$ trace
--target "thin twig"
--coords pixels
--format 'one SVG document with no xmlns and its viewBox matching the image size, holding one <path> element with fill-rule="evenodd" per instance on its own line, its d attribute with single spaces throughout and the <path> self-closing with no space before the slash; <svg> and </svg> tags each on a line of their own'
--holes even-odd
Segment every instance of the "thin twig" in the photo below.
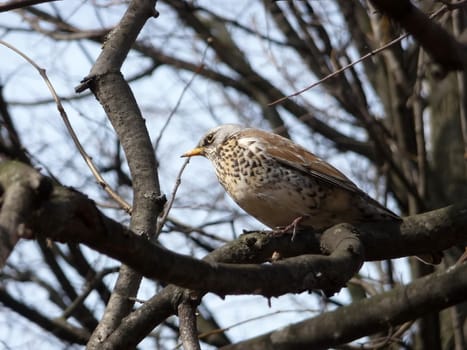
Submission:
<svg viewBox="0 0 467 350">
<path fill-rule="evenodd" d="M 184 95 L 196 77 L 201 71 L 205 65 L 203 63 L 209 46 L 207 45 L 204 50 L 201 61 L 201 63 L 188 82 L 184 87 L 175 105 L 162 128 L 154 146 L 154 150 L 157 150 L 159 144 L 163 134 L 173 116 L 180 105 L 181 102 Z M 177 191 L 181 183 L 181 177 L 185 168 L 189 162 L 189 157 L 183 164 L 176 178 L 174 187 L 172 191 L 170 200 L 165 207 L 164 211 L 161 217 L 158 221 L 155 237 L 158 237 L 167 219 L 169 213 L 174 203 Z M 208 44 L 211 42 L 208 39 Z"/>
<path fill-rule="evenodd" d="M 159 235 L 166 221 L 170 211 L 173 205 L 175 200 L 176 194 L 181 183 L 181 177 L 185 169 L 189 162 L 189 158 L 186 158 L 186 159 L 177 175 L 175 182 L 174 187 L 172 191 L 171 196 L 169 200 L 164 209 L 164 211 L 162 215 L 158 221 L 156 229 L 155 237 L 156 239 Z"/>
<path fill-rule="evenodd" d="M 113 273 L 117 273 L 120 267 L 111 267 L 103 270 L 96 274 L 92 280 L 88 282 L 85 288 L 81 293 L 62 313 L 61 318 L 68 319 L 72 315 L 76 308 L 83 304 L 85 299 L 89 296 L 90 293 L 94 291 L 97 284 L 101 282 L 102 278 L 109 274 Z"/>
<path fill-rule="evenodd" d="M 291 94 L 278 99 L 271 102 L 267 105 L 272 106 L 278 104 L 290 98 L 295 97 L 313 88 L 330 79 L 334 77 L 355 65 L 381 52 L 404 39 L 410 35 L 410 33 L 405 33 L 394 39 L 382 46 L 376 49 L 371 51 L 363 56 L 352 62 L 331 73 L 323 78 L 308 86 L 302 89 Z M 441 7 L 431 15 L 428 17 L 431 19 L 437 16 L 442 13 L 449 8 L 447 5 L 444 5 Z"/>
<path fill-rule="evenodd" d="M 6 12 L 8 11 L 17 9 L 27 7 L 38 4 L 55 1 L 61 1 L 59 0 L 20 0 L 22 1 L 14 0 L 16 1 L 11 1 L 0 5 L 0 12 Z"/>
<path fill-rule="evenodd" d="M 205 338 L 214 334 L 224 333 L 229 330 L 233 329 L 251 322 L 257 321 L 266 318 L 275 316 L 280 314 L 289 313 L 315 313 L 315 314 L 319 313 L 319 310 L 311 309 L 307 309 L 297 310 L 291 309 L 289 310 L 279 310 L 252 317 L 232 324 L 228 326 L 199 334 L 199 339 Z"/>
<path fill-rule="evenodd" d="M 154 149 L 156 151 L 158 147 L 162 137 L 172 118 L 180 105 L 183 98 L 188 89 L 191 85 L 195 79 L 204 68 L 204 61 L 210 41 L 208 39 L 208 44 L 205 48 L 201 60 L 201 62 L 197 69 L 193 74 L 188 82 L 184 87 L 174 107 L 170 113 L 161 130 L 155 142 Z"/>
<path fill-rule="evenodd" d="M 117 202 L 126 212 L 131 213 L 131 206 L 120 196 L 114 191 L 104 179 L 93 162 L 91 157 L 86 152 L 80 142 L 71 124 L 59 97 L 56 92 L 46 73 L 46 70 L 42 68 L 23 52 L 10 44 L 0 39 L 0 44 L 1 44 L 18 54 L 35 68 L 43 79 L 52 95 L 57 106 L 57 108 L 72 139 L 82 157 L 96 179 L 98 184 L 109 194 L 111 198 Z"/>
<path fill-rule="evenodd" d="M 328 75 L 312 84 L 292 94 L 285 96 L 274 101 L 269 103 L 268 105 L 275 105 L 280 103 L 288 99 L 299 95 L 306 91 L 311 89 L 332 78 L 343 72 L 353 66 L 367 59 L 368 58 L 377 54 L 391 46 L 407 37 L 410 34 L 406 33 L 401 35 L 395 39 L 394 39 L 381 47 L 372 51 L 368 53 L 356 60 L 344 66 Z"/>
</svg>

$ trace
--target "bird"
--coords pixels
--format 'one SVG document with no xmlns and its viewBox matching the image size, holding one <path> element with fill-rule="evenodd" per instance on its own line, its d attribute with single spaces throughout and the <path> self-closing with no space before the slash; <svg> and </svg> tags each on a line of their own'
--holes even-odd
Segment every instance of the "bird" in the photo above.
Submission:
<svg viewBox="0 0 467 350">
<path fill-rule="evenodd" d="M 210 160 L 213 165 L 219 182 L 234 201 L 246 212 L 273 230 L 280 228 L 287 230 L 293 228 L 293 234 L 298 229 L 319 232 L 340 223 L 356 224 L 377 221 L 401 221 L 399 216 L 366 194 L 341 172 L 327 162 L 285 137 L 259 129 L 246 127 L 235 124 L 223 124 L 208 131 L 195 148 L 183 154 L 182 157 L 202 156 Z"/>
</svg>

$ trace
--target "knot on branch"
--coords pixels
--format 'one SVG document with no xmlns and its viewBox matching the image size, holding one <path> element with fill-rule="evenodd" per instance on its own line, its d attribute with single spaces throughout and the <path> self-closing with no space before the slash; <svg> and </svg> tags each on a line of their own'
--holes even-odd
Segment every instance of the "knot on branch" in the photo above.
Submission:
<svg viewBox="0 0 467 350">
<path fill-rule="evenodd" d="M 343 223 L 334 226 L 326 230 L 321 237 L 320 244 L 323 253 L 335 256 L 338 255 L 352 253 L 359 256 L 363 259 L 364 255 L 364 250 L 363 245 L 359 237 L 359 233 L 355 227 L 347 223 Z"/>
<path fill-rule="evenodd" d="M 349 224 L 343 223 L 334 226 L 326 230 L 323 234 L 320 242 L 323 253 L 329 254 L 329 258 L 330 268 L 327 269 L 326 274 L 320 274 L 326 281 L 325 287 L 322 290 L 327 296 L 332 295 L 340 290 L 348 281 L 361 267 L 365 258 L 363 244 L 359 238 L 359 234 L 355 227 Z"/>
</svg>

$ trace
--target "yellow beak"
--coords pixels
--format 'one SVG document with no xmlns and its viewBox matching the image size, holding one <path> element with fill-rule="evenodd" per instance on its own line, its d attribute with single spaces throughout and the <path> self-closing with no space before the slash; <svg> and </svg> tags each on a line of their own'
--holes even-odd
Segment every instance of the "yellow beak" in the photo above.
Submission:
<svg viewBox="0 0 467 350">
<path fill-rule="evenodd" d="M 202 156 L 204 152 L 204 148 L 202 147 L 197 147 L 187 152 L 180 156 L 183 157 L 201 156 Z"/>
</svg>

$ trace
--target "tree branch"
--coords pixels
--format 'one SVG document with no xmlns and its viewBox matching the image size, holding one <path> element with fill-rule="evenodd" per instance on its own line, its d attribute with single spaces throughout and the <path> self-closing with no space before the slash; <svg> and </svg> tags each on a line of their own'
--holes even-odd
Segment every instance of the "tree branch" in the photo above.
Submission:
<svg viewBox="0 0 467 350">
<path fill-rule="evenodd" d="M 415 38 L 434 60 L 447 70 L 463 70 L 467 65 L 467 46 L 457 40 L 448 32 L 422 12 L 408 0 L 389 1 L 381 0 L 371 0 L 371 4 L 397 22 Z"/>
<path fill-rule="evenodd" d="M 380 331 L 384 331 L 392 327 L 417 318 L 429 312 L 438 311 L 467 299 L 467 263 L 425 277 L 405 286 L 399 286 L 392 290 L 338 309 L 276 331 L 245 341 L 223 347 L 222 350 L 234 350 L 285 349 L 289 350 L 298 349 L 327 349 Z"/>
<path fill-rule="evenodd" d="M 43 3 L 57 1 L 59 0 L 14 0 L 16 1 L 11 1 L 4 3 L 0 5 L 0 13 L 12 10 L 31 6 Z"/>
<path fill-rule="evenodd" d="M 118 223 L 100 213 L 90 199 L 75 191 L 56 185 L 48 201 L 42 202 L 31 221 L 27 223 L 27 228 L 43 237 L 63 242 L 83 243 L 100 252 L 120 260 L 147 276 L 196 290 L 212 291 L 219 294 L 258 293 L 269 296 L 315 288 L 323 288 L 332 293 L 332 287 L 341 286 L 353 274 L 352 269 L 347 270 L 348 276 L 342 276 L 342 271 L 346 271 L 349 261 L 353 261 L 356 267 L 360 263 L 348 251 L 349 244 L 339 248 L 332 245 L 340 242 L 331 235 L 340 229 L 348 232 L 345 225 L 337 226 L 325 234 L 320 242 L 320 234 L 306 233 L 298 234 L 292 243 L 288 235 L 275 236 L 262 231 L 246 234 L 216 250 L 203 262 L 168 251 L 150 242 L 146 238 L 134 234 Z M 401 225 L 375 224 L 358 225 L 358 234 L 349 236 L 350 241 L 358 237 L 365 248 L 365 260 L 372 260 L 414 255 L 447 248 L 455 244 L 467 242 L 466 223 L 467 204 L 460 204 L 405 218 Z M 150 325 L 158 319 L 164 319 L 175 312 L 178 298 L 175 287 L 157 295 L 155 301 L 147 303 L 121 322 L 139 323 L 139 316 Z M 275 251 L 282 257 L 296 257 L 265 265 L 234 265 L 214 262 L 260 263 L 269 260 Z M 16 162 L 10 163 L 19 165 L 15 171 L 20 179 L 25 176 L 22 172 L 32 169 Z M 323 254 L 320 243 L 324 245 L 324 252 L 333 251 L 330 257 L 304 254 Z M 0 172 L 0 180 L 6 178 Z"/>
<path fill-rule="evenodd" d="M 297 292 L 313 289 L 325 289 L 330 293 L 338 289 L 357 271 L 361 261 L 352 262 L 359 250 L 358 246 L 352 246 L 352 251 L 347 251 L 347 246 L 333 246 L 328 240 L 325 244 L 332 252 L 329 257 L 317 255 L 305 255 L 288 259 L 267 265 L 234 265 L 201 261 L 168 251 L 148 241 L 145 237 L 137 236 L 114 221 L 102 215 L 90 200 L 76 192 L 72 192 L 60 187 L 56 187 L 52 199 L 44 204 L 30 225 L 31 230 L 38 233 L 40 237 L 45 237 L 63 242 L 83 243 L 132 267 L 147 277 L 179 285 L 190 289 L 211 291 L 221 295 L 227 294 L 252 293 L 268 296 L 280 295 L 289 292 Z M 348 227 L 336 226 L 330 233 L 340 232 L 349 233 Z M 49 218 L 51 214 L 58 219 L 52 222 Z M 352 266 L 354 270 L 347 273 L 342 273 Z M 281 238 L 290 241 L 290 237 Z M 315 245 L 320 243 L 316 240 Z"/>
<path fill-rule="evenodd" d="M 211 291 L 219 294 L 258 293 L 269 296 L 309 289 L 336 287 L 329 281 L 325 281 L 326 277 L 313 283 L 303 282 L 312 270 L 333 273 L 327 270 L 336 263 L 342 248 L 331 246 L 325 235 L 313 234 L 298 234 L 292 243 L 289 236 L 278 237 L 260 232 L 244 235 L 214 252 L 213 257 L 223 256 L 222 260 L 236 258 L 238 262 L 258 263 L 269 259 L 275 251 L 283 257 L 295 257 L 267 265 L 233 265 L 208 261 L 201 261 L 166 250 L 131 232 L 115 221 L 102 215 L 88 198 L 78 193 L 56 185 L 52 197 L 42 205 L 32 220 L 28 224 L 30 229 L 41 237 L 68 243 L 83 243 L 96 250 L 128 264 L 148 277 L 179 285 L 190 289 Z M 436 250 L 441 250 L 466 241 L 467 236 L 465 229 L 467 218 L 465 214 L 466 205 L 459 204 L 430 212 L 406 218 L 402 224 L 370 223 L 357 226 L 359 240 L 364 244 L 366 260 L 376 260 L 421 254 Z M 321 254 L 320 241 L 332 252 L 330 256 L 295 256 L 306 254 Z M 348 230 L 348 227 L 340 225 L 328 231 Z M 292 265 L 298 271 L 295 277 L 289 275 Z M 278 275 L 285 279 L 279 283 Z M 53 222 L 50 217 L 56 218 Z"/>
<path fill-rule="evenodd" d="M 105 42 L 101 53 L 92 68 L 90 73 L 75 90 L 79 93 L 89 87 L 104 109 L 116 132 L 127 159 L 133 186 L 133 208 L 130 227 L 134 232 L 152 237 L 155 232 L 158 214 L 162 211 L 164 203 L 159 186 L 156 160 L 146 125 L 131 89 L 124 79 L 120 71 L 121 67 L 137 37 L 146 22 L 150 17 L 157 16 L 155 8 L 156 0 L 132 0 L 120 22 L 110 34 Z M 127 265 L 121 267 L 118 279 L 101 321 L 91 337 L 88 349 L 100 349 L 100 344 L 118 325 L 123 317 L 129 313 L 133 305 L 132 297 L 136 295 L 142 277 L 134 271 Z"/>
<path fill-rule="evenodd" d="M 24 230 L 24 224 L 29 218 L 35 206 L 42 200 L 50 194 L 51 188 L 40 174 L 27 166 L 19 163 L 3 163 L 0 167 L 0 182 L 2 185 L 2 201 L 0 215 L 0 268 L 2 268 Z M 16 173 L 16 164 L 24 170 L 24 177 L 18 177 Z"/>
<path fill-rule="evenodd" d="M 186 300 L 178 305 L 178 314 L 180 322 L 180 336 L 183 346 L 184 350 L 201 350 L 199 343 L 196 322 L 196 315 L 195 317 L 196 306 L 191 303 L 187 300 Z"/>
<path fill-rule="evenodd" d="M 3 288 L 0 288 L 0 302 L 5 306 L 16 312 L 25 318 L 53 334 L 57 337 L 65 341 L 85 345 L 89 337 L 89 333 L 85 329 L 74 326 L 62 319 L 53 319 L 48 315 L 44 315 L 38 311 L 27 306 L 22 302 L 18 301 Z"/>
<path fill-rule="evenodd" d="M 358 227 L 361 231 L 360 236 L 366 248 L 366 258 L 370 260 L 384 259 L 385 251 L 393 257 L 397 256 L 396 251 L 400 250 L 401 256 L 408 255 L 413 255 L 437 249 L 444 249 L 455 241 L 461 242 L 466 240 L 465 227 L 467 204 L 452 206 L 427 213 L 405 218 L 399 233 L 390 230 L 385 232 L 385 226 L 373 232 L 368 228 Z M 207 261 L 256 263 L 267 260 L 275 251 L 282 256 L 291 256 L 308 253 L 320 252 L 319 240 L 314 234 L 298 234 L 293 243 L 288 236 L 279 237 L 267 235 L 262 232 L 255 232 L 241 235 L 238 239 L 217 249 L 205 257 Z M 127 349 L 135 346 L 157 325 L 176 312 L 178 303 L 183 299 L 185 294 L 183 289 L 170 285 L 149 300 L 141 307 L 125 318 L 115 332 L 111 334 L 104 344 L 104 349 Z M 339 324 L 339 314 L 331 323 Z M 433 228 L 433 241 L 428 233 Z"/>
</svg>

